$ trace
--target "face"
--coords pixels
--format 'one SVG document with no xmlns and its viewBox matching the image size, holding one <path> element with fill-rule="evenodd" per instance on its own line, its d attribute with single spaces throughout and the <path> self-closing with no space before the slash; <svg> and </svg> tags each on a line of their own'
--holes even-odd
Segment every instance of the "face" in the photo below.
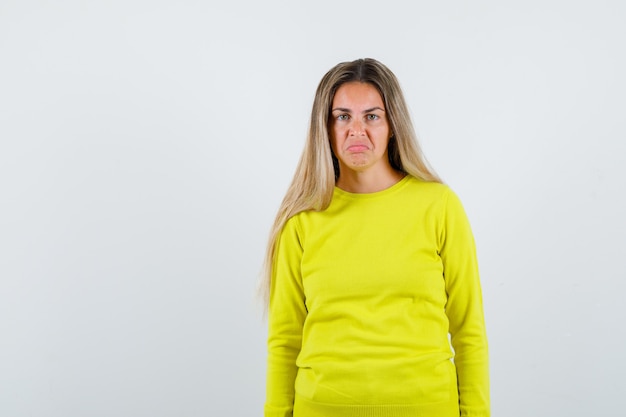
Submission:
<svg viewBox="0 0 626 417">
<path fill-rule="evenodd" d="M 390 130 L 382 98 L 377 89 L 371 84 L 359 82 L 350 82 L 342 85 L 337 89 L 332 103 L 330 128 L 331 144 L 332 149 L 339 162 L 341 172 L 348 170 L 363 172 L 369 170 L 388 169 L 390 165 L 387 154 L 387 148 L 390 136 Z"/>
</svg>

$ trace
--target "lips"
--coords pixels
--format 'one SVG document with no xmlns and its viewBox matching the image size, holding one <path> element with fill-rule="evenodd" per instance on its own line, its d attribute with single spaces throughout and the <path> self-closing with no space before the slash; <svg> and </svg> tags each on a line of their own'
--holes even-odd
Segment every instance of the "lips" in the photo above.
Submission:
<svg viewBox="0 0 626 417">
<path fill-rule="evenodd" d="M 360 152 L 365 151 L 369 149 L 366 145 L 359 144 L 355 144 L 347 147 L 347 151 L 356 152 Z"/>
</svg>

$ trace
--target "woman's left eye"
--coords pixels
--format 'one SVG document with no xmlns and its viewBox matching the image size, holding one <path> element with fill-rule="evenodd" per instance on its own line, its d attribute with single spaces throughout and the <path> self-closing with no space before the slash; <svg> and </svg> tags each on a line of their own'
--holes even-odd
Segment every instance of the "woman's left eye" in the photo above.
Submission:
<svg viewBox="0 0 626 417">
<path fill-rule="evenodd" d="M 380 117 L 378 115 L 372 114 L 368 114 L 367 116 L 367 120 L 376 120 Z"/>
</svg>

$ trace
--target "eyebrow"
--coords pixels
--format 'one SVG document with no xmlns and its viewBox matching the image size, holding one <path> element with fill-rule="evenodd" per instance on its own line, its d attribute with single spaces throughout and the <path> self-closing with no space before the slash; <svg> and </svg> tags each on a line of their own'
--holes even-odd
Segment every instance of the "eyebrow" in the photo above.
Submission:
<svg viewBox="0 0 626 417">
<path fill-rule="evenodd" d="M 377 106 L 365 110 L 361 113 L 368 113 L 378 110 L 385 112 L 386 111 L 382 108 Z M 350 110 L 351 109 L 338 107 L 339 108 L 333 108 L 331 112 L 339 111 L 349 113 L 353 112 Z"/>
</svg>

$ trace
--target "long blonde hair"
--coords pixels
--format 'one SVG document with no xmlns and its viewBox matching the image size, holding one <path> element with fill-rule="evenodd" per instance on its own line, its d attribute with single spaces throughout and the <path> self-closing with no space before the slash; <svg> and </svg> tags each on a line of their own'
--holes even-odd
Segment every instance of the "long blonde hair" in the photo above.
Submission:
<svg viewBox="0 0 626 417">
<path fill-rule="evenodd" d="M 331 108 L 335 93 L 342 84 L 354 81 L 368 83 L 377 88 L 384 102 L 389 125 L 393 134 L 388 146 L 389 159 L 392 167 L 398 171 L 408 174 L 426 181 L 442 182 L 427 162 L 419 146 L 406 103 L 397 78 L 385 65 L 373 59 L 366 58 L 338 64 L 325 74 L 317 88 L 311 114 L 310 123 L 305 146 L 292 181 L 281 204 L 271 230 L 267 247 L 260 290 L 266 305 L 268 306 L 273 264 L 277 240 L 287 220 L 300 212 L 311 210 L 321 211 L 326 209 L 331 201 L 336 180 L 339 176 L 339 165 L 331 149 L 328 128 Z"/>
</svg>

